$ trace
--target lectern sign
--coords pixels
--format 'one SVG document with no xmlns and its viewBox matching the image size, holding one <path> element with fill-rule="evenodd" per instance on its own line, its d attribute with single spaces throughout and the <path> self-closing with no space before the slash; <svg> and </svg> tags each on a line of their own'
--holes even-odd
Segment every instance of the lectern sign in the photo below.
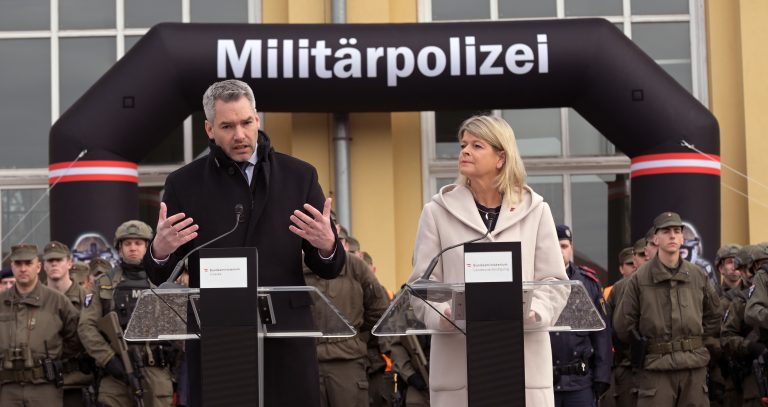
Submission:
<svg viewBox="0 0 768 407">
<path fill-rule="evenodd" d="M 247 257 L 201 258 L 200 259 L 200 288 L 244 288 L 248 287 L 247 269 Z"/>
<path fill-rule="evenodd" d="M 513 281 L 512 251 L 502 252 L 465 252 L 464 261 L 465 259 L 465 282 L 470 283 L 493 282 L 509 282 Z"/>
</svg>

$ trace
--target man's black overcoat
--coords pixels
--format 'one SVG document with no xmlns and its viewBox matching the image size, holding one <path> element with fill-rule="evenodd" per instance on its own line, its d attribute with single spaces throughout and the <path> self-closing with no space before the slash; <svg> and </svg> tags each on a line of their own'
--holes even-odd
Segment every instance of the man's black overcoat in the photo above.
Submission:
<svg viewBox="0 0 768 407">
<path fill-rule="evenodd" d="M 206 247 L 257 247 L 258 253 L 259 286 L 288 286 L 305 285 L 302 270 L 302 250 L 307 267 L 323 278 L 335 278 L 345 263 L 345 253 L 337 238 L 336 253 L 331 261 L 322 261 L 316 248 L 288 230 L 292 212 L 307 203 L 322 211 L 325 198 L 314 167 L 303 161 L 274 151 L 266 134 L 260 131 L 258 136 L 257 161 L 250 186 L 237 165 L 216 144 L 210 143 L 211 153 L 171 173 L 166 181 L 163 199 L 168 208 L 168 216 L 182 212 L 200 226 L 198 237 L 177 250 L 164 265 L 159 266 L 152 260 L 148 251 L 145 262 L 153 282 L 159 283 L 168 278 L 173 267 L 188 251 L 230 230 L 236 220 L 235 205 L 243 205 L 243 212 L 240 225 L 235 232 Z M 319 404 L 319 382 L 314 339 L 266 339 L 265 343 L 264 368 L 265 406 L 314 406 Z M 191 405 L 199 405 L 200 393 L 199 352 L 196 356 L 197 341 L 187 341 Z M 199 256 L 197 252 L 189 256 L 189 287 L 199 287 Z M 286 306 L 296 310 L 296 317 L 302 319 L 309 314 L 309 304 L 298 297 Z"/>
</svg>

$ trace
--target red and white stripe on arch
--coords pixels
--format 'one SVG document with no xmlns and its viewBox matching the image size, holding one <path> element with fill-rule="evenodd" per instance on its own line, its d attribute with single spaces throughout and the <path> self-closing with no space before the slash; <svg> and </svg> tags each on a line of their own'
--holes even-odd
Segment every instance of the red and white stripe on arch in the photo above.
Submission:
<svg viewBox="0 0 768 407">
<path fill-rule="evenodd" d="M 132 162 L 124 161 L 92 160 L 93 161 L 66 162 L 60 162 L 49 165 L 49 184 L 64 182 L 93 181 L 112 181 L 138 183 L 138 173 L 137 164 Z"/>
<path fill-rule="evenodd" d="M 647 175 L 652 175 L 676 173 L 694 173 L 714 175 L 719 176 L 721 172 L 721 165 L 719 156 L 711 154 L 706 155 L 697 153 L 663 153 L 637 156 L 631 159 L 631 163 L 630 170 L 632 178 Z"/>
</svg>

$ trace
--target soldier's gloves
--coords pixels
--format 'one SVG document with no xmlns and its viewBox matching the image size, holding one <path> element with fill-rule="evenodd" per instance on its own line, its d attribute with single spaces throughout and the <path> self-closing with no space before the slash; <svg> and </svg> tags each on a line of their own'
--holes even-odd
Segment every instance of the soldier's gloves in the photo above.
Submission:
<svg viewBox="0 0 768 407">
<path fill-rule="evenodd" d="M 96 365 L 94 359 L 86 354 L 82 354 L 78 359 L 78 367 L 79 371 L 85 374 L 90 374 L 94 372 Z"/>
<path fill-rule="evenodd" d="M 596 400 L 600 400 L 600 399 L 608 390 L 610 386 L 608 383 L 600 382 L 593 382 L 592 387 L 593 392 Z"/>
<path fill-rule="evenodd" d="M 104 368 L 107 373 L 111 376 L 123 382 L 128 383 L 128 377 L 122 362 L 117 356 L 113 356 L 105 366 Z"/>
<path fill-rule="evenodd" d="M 407 384 L 419 390 L 425 390 L 428 388 L 427 384 L 425 380 L 418 371 L 407 378 Z"/>
<path fill-rule="evenodd" d="M 750 341 L 747 347 L 747 349 L 750 359 L 756 359 L 766 351 L 766 346 L 760 342 L 754 341 Z"/>
</svg>

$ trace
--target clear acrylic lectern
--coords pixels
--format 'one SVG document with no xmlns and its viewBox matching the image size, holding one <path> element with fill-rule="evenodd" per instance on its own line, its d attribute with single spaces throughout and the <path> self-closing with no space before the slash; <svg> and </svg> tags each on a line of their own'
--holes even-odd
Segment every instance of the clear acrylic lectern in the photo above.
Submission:
<svg viewBox="0 0 768 407">
<path fill-rule="evenodd" d="M 263 362 L 264 338 L 333 337 L 353 337 L 357 332 L 322 293 L 312 286 L 280 286 L 276 287 L 259 287 L 257 298 L 252 299 L 258 309 L 256 326 L 233 326 L 235 334 L 231 335 L 226 328 L 210 327 L 206 331 L 206 325 L 213 325 L 216 321 L 210 322 L 210 318 L 201 320 L 202 308 L 206 306 L 206 290 L 194 289 L 155 289 L 142 291 L 123 337 L 128 341 L 202 340 L 203 380 L 202 394 L 204 405 L 232 405 L 230 400 L 237 399 L 236 405 L 244 405 L 239 401 L 248 400 L 247 405 L 263 405 Z M 227 343 L 227 337 L 234 337 L 238 344 L 247 343 L 249 355 L 242 356 L 236 361 L 227 361 L 227 369 L 206 368 L 206 360 L 215 362 L 226 359 L 228 349 L 220 344 Z M 294 318 L 283 318 L 284 314 L 292 311 L 284 306 L 297 298 L 301 298 L 302 304 L 310 303 L 312 318 L 310 323 L 297 322 Z M 206 332 L 214 332 L 215 346 L 205 346 Z M 235 380 L 245 381 L 244 374 L 253 386 L 227 386 Z M 243 394 L 233 394 L 232 388 L 237 388 Z M 223 396 L 218 388 L 225 388 Z"/>
</svg>

